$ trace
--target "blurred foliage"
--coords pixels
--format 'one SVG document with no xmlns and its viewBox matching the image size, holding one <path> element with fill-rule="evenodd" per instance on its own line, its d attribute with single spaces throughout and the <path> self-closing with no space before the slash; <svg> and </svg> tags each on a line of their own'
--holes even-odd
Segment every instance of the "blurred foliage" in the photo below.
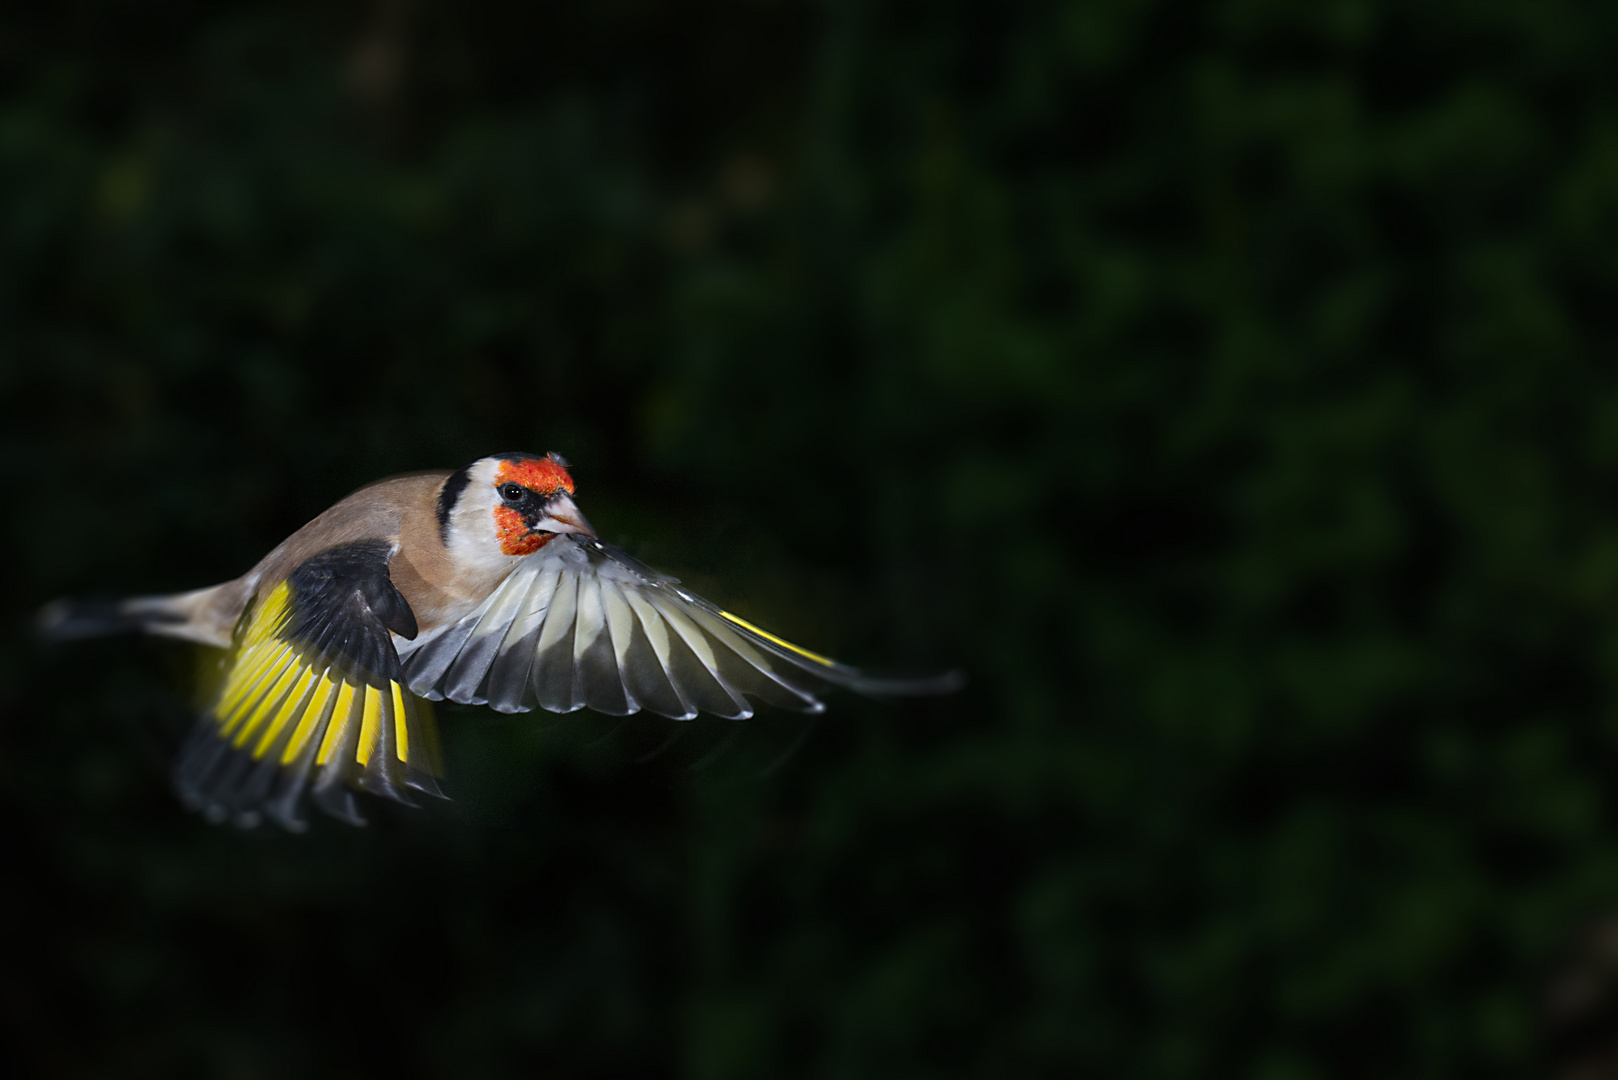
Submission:
<svg viewBox="0 0 1618 1080">
<path fill-rule="evenodd" d="M 1520 2 L 861 2 L 209 4 L 85 2 L 0 12 L 0 448 L 7 642 L 0 654 L 0 791 L 8 832 L 0 1029 L 10 1054 L 46 1075 L 810 1076 L 1516 1076 L 1555 1069 L 1540 1015 L 1550 965 L 1582 924 L 1618 906 L 1618 516 L 1610 492 L 1618 458 L 1618 10 Z M 45 651 L 28 641 L 28 612 L 52 594 L 173 590 L 229 578 L 342 493 L 377 476 L 518 448 L 568 454 L 588 513 L 608 535 L 759 621 L 857 662 L 963 665 L 972 684 L 953 700 L 885 705 L 839 698 L 825 720 L 696 721 L 667 749 L 663 721 L 444 714 L 454 807 L 294 837 L 210 828 L 169 799 L 163 762 L 185 724 L 180 650 L 124 641 Z"/>
</svg>

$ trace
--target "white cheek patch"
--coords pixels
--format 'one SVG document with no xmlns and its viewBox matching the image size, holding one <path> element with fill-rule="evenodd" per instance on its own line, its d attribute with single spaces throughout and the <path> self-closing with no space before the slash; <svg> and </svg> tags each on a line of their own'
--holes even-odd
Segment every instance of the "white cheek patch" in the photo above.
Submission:
<svg viewBox="0 0 1618 1080">
<path fill-rule="evenodd" d="M 486 459 L 475 464 L 469 471 L 469 479 L 450 515 L 447 533 L 447 546 L 457 566 L 474 575 L 502 575 L 510 571 L 519 557 L 506 554 L 502 548 L 496 509 L 504 506 L 494 483 L 495 461 Z"/>
</svg>

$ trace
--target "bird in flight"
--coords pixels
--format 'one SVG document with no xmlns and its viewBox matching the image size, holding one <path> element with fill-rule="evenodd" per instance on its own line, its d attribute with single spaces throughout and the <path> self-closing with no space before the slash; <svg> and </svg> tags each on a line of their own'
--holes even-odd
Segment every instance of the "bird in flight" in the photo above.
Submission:
<svg viewBox="0 0 1618 1080">
<path fill-rule="evenodd" d="M 592 710 L 621 716 L 643 710 L 684 721 L 702 712 L 738 719 L 752 716 L 755 701 L 807 712 L 823 711 L 818 693 L 835 686 L 873 695 L 936 694 L 956 688 L 958 675 L 905 679 L 876 677 L 797 646 L 703 599 L 599 539 L 574 502 L 575 483 L 559 454 L 502 453 L 461 468 L 388 478 L 359 489 L 310 521 L 237 579 L 190 592 L 109 602 L 58 600 L 41 609 L 39 624 L 44 637 L 63 640 L 136 630 L 222 648 L 219 684 L 173 765 L 174 785 L 183 802 L 213 818 L 252 827 L 264 816 L 293 831 L 305 829 L 305 799 L 343 821 L 364 824 L 356 790 L 413 805 L 411 791 L 440 797 L 441 762 L 431 702 L 445 699 L 507 712 Z"/>
</svg>

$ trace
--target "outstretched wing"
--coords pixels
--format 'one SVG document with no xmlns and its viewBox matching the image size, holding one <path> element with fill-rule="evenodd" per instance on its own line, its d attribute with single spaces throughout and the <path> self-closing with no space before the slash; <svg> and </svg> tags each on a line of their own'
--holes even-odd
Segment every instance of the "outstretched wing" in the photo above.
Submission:
<svg viewBox="0 0 1618 1080">
<path fill-rule="evenodd" d="M 307 790 L 324 810 L 352 823 L 363 823 L 350 787 L 410 803 L 406 788 L 441 796 L 433 776 L 441 773 L 431 708 L 408 691 L 389 630 L 411 638 L 417 633 L 413 612 L 387 576 L 390 545 L 383 541 L 363 541 L 335 547 L 302 563 L 286 580 L 257 597 L 238 626 L 221 687 L 176 761 L 173 782 L 188 805 L 250 825 L 264 812 L 292 830 L 304 827 L 299 806 Z"/>
<path fill-rule="evenodd" d="M 721 609 L 598 540 L 567 534 L 526 559 L 480 607 L 460 621 L 400 647 L 408 687 L 426 698 L 487 705 L 504 712 L 522 712 L 537 707 L 563 713 L 585 707 L 618 716 L 642 710 L 687 720 L 700 711 L 738 719 L 753 715 L 751 698 L 810 713 L 824 709 L 816 694 L 830 684 L 872 694 L 941 693 L 957 685 L 954 675 L 928 679 L 878 679 L 783 640 Z"/>
</svg>

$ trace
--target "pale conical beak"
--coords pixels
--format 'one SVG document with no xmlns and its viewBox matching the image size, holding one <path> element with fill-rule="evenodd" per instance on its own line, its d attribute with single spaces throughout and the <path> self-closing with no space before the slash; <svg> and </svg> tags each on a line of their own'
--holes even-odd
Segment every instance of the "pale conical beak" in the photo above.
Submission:
<svg viewBox="0 0 1618 1080">
<path fill-rule="evenodd" d="M 594 538 L 597 535 L 571 498 L 565 494 L 559 494 L 549 501 L 545 514 L 535 525 L 536 530 L 558 534 L 569 533 L 578 534 Z"/>
</svg>

